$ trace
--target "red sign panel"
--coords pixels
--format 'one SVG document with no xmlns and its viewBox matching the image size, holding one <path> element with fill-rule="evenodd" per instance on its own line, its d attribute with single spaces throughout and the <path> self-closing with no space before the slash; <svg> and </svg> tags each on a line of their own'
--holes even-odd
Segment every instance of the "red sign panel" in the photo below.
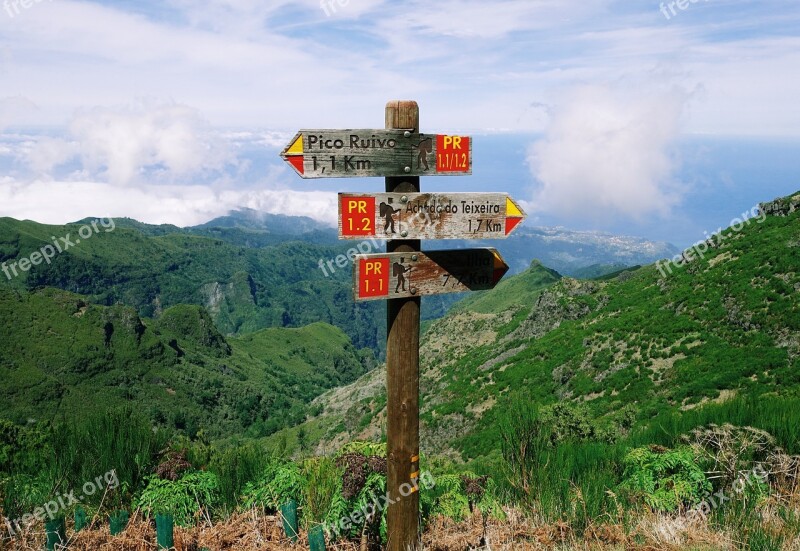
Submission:
<svg viewBox="0 0 800 551">
<path fill-rule="evenodd" d="M 436 168 L 437 172 L 469 172 L 471 167 L 469 136 L 461 136 L 437 135 L 436 156 Z"/>
<path fill-rule="evenodd" d="M 342 232 L 342 236 L 370 236 L 375 235 L 375 198 L 362 196 L 358 197 L 351 197 L 343 196 L 340 201 Z"/>
<path fill-rule="evenodd" d="M 390 274 L 389 269 L 390 263 L 389 258 L 384 257 L 378 258 L 359 259 L 359 277 L 357 295 L 359 298 L 380 297 L 388 297 L 389 293 L 389 284 Z"/>
</svg>

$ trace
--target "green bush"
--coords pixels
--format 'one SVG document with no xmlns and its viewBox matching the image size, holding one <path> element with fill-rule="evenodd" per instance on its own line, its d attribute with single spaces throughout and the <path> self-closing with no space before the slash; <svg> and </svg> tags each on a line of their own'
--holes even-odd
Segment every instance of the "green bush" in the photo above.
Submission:
<svg viewBox="0 0 800 551">
<path fill-rule="evenodd" d="M 326 457 L 319 457 L 303 461 L 302 470 L 307 483 L 304 499 L 303 519 L 307 528 L 313 523 L 319 523 L 323 522 L 337 494 L 341 495 L 341 484 L 342 474 L 340 469 L 336 467 L 333 459 Z"/>
<path fill-rule="evenodd" d="M 386 542 L 386 515 L 387 475 L 386 444 L 356 441 L 344 446 L 336 456 L 336 464 L 340 474 L 335 492 L 325 519 L 325 527 L 331 539 L 360 537 L 364 545 L 371 541 L 375 545 Z"/>
<path fill-rule="evenodd" d="M 712 485 L 697 462 L 693 450 L 687 446 L 672 450 L 655 446 L 632 449 L 624 458 L 625 469 L 621 489 L 632 492 L 634 496 L 642 499 L 652 509 L 658 511 L 674 511 L 681 507 L 691 506 L 699 503 L 706 494 L 712 490 Z"/>
<path fill-rule="evenodd" d="M 218 479 L 213 473 L 201 471 L 188 471 L 175 481 L 162 479 L 155 475 L 147 477 L 147 485 L 135 503 L 136 507 L 140 508 L 149 516 L 160 514 L 172 514 L 176 524 L 183 526 L 189 526 L 193 524 L 199 514 L 214 507 L 218 499 Z"/>
<path fill-rule="evenodd" d="M 246 484 L 244 492 L 244 506 L 248 508 L 259 507 L 275 512 L 283 505 L 290 500 L 294 500 L 301 508 L 305 503 L 305 496 L 308 483 L 298 464 L 287 462 L 276 462 L 271 464 L 265 469 L 263 474 L 257 482 Z"/>
<path fill-rule="evenodd" d="M 329 536 L 335 539 L 339 537 L 352 538 L 360 536 L 365 530 L 369 532 L 371 527 L 376 533 L 370 535 L 385 543 L 386 539 L 386 508 L 379 510 L 375 503 L 382 504 L 381 498 L 386 495 L 386 475 L 378 473 L 371 473 L 367 477 L 364 485 L 356 495 L 348 499 L 343 494 L 341 485 L 335 495 L 325 519 L 325 524 L 328 528 Z M 342 527 L 340 523 L 344 518 L 349 526 Z M 351 519 L 360 520 L 360 523 L 350 522 Z"/>
<path fill-rule="evenodd" d="M 487 476 L 479 477 L 470 471 L 460 474 L 449 474 L 437 476 L 435 480 L 436 484 L 432 491 L 425 493 L 422 497 L 425 504 L 424 508 L 430 517 L 440 515 L 445 516 L 457 522 L 467 518 L 476 507 L 484 516 L 502 519 L 505 517 L 499 501 L 496 495 L 496 486 L 493 479 Z"/>
<path fill-rule="evenodd" d="M 195 446 L 190 448 L 190 461 L 195 465 L 207 465 L 208 470 L 216 474 L 219 481 L 220 505 L 228 512 L 233 511 L 240 503 L 240 498 L 245 492 L 246 485 L 260 479 L 265 470 L 274 460 L 263 446 L 253 442 L 222 448 L 216 445 L 208 446 Z"/>
<path fill-rule="evenodd" d="M 42 506 L 52 498 L 53 483 L 48 475 L 42 474 L 35 476 L 24 474 L 16 474 L 4 480 L 0 479 L 0 494 L 3 498 L 2 507 L 5 515 L 10 518 L 19 518 L 25 514 L 32 513 L 35 508 Z"/>
</svg>

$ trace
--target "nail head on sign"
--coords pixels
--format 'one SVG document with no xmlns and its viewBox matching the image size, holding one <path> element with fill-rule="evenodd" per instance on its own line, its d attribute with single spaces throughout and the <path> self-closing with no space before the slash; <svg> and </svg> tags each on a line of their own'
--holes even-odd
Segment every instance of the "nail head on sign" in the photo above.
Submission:
<svg viewBox="0 0 800 551">
<path fill-rule="evenodd" d="M 411 167 L 405 167 L 404 170 L 406 173 L 410 173 L 411 171 Z"/>
</svg>

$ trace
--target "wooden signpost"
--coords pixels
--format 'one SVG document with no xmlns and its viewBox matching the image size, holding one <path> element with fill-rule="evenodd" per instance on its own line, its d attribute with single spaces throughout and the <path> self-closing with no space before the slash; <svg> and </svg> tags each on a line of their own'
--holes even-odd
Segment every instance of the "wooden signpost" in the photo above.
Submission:
<svg viewBox="0 0 800 551">
<path fill-rule="evenodd" d="M 366 237 L 382 239 L 487 239 L 507 237 L 526 216 L 521 207 L 505 193 L 405 193 L 357 194 L 339 193 L 339 239 L 362 239 Z"/>
<path fill-rule="evenodd" d="M 408 253 L 398 252 L 381 254 L 359 255 L 355 257 L 354 279 L 355 299 L 359 301 L 411 297 L 470 291 L 485 290 L 493 288 L 509 268 L 495 248 L 479 249 L 431 251 L 424 253 Z"/>
<path fill-rule="evenodd" d="M 464 175 L 472 173 L 472 139 L 468 136 L 417 134 L 414 129 L 360 130 L 325 130 L 316 129 L 299 131 L 280 155 L 304 178 L 327 178 L 342 177 Z"/>
<path fill-rule="evenodd" d="M 522 209 L 506 194 L 420 193 L 420 176 L 449 175 L 469 175 L 472 171 L 472 139 L 468 136 L 419 134 L 419 108 L 414 101 L 394 101 L 387 104 L 385 112 L 386 129 L 377 130 L 300 130 L 280 155 L 303 178 L 380 176 L 386 177 L 385 193 L 367 194 L 343 193 L 339 196 L 339 234 L 342 239 L 372 238 L 387 239 L 387 253 L 355 256 L 354 293 L 356 301 L 387 300 L 387 490 L 390 498 L 387 514 L 388 551 L 409 551 L 419 549 L 419 353 L 421 296 L 493 288 L 509 268 L 494 248 L 420 252 L 420 239 L 470 239 L 505 238 L 526 217 Z"/>
</svg>

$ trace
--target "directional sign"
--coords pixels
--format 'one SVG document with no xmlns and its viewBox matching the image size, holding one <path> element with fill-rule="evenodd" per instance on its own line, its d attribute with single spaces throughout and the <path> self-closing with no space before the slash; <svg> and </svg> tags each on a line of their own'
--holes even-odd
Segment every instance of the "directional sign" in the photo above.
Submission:
<svg viewBox="0 0 800 551">
<path fill-rule="evenodd" d="M 487 239 L 507 237 L 526 216 L 520 206 L 505 193 L 388 193 L 366 194 L 339 193 L 339 239 L 362 239 L 366 237 L 381 239 Z"/>
<path fill-rule="evenodd" d="M 299 131 L 280 155 L 290 164 L 302 178 L 393 176 L 469 175 L 472 170 L 472 139 L 468 136 L 421 134 L 403 130 L 316 130 Z"/>
<path fill-rule="evenodd" d="M 507 271 L 508 267 L 498 252 L 493 248 L 419 252 L 398 252 L 355 256 L 354 283 L 354 293 L 356 301 L 403 298 L 490 289 L 494 287 Z"/>
</svg>

